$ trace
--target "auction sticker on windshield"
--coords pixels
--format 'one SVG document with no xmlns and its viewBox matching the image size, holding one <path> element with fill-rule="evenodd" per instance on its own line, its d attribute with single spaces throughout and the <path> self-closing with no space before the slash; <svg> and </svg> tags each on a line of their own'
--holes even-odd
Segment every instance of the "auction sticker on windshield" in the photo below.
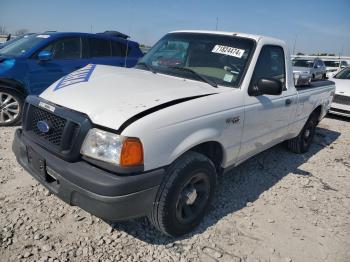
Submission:
<svg viewBox="0 0 350 262">
<path fill-rule="evenodd" d="M 245 50 L 232 47 L 228 46 L 219 45 L 215 45 L 213 49 L 212 50 L 213 53 L 217 53 L 231 56 L 235 57 L 240 58 L 243 56 Z"/>
</svg>

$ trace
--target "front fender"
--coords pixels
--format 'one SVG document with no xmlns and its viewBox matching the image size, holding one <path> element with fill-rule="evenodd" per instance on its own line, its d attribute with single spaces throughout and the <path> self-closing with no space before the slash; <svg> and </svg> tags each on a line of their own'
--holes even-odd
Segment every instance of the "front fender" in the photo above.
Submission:
<svg viewBox="0 0 350 262">
<path fill-rule="evenodd" d="M 207 128 L 199 130 L 198 130 L 184 138 L 178 145 L 171 153 L 169 157 L 169 163 L 173 162 L 183 154 L 196 146 L 206 142 L 217 142 L 221 144 L 218 139 L 220 135 L 219 131 L 217 129 L 211 128 Z M 225 151 L 223 150 L 224 160 L 225 158 Z"/>
</svg>

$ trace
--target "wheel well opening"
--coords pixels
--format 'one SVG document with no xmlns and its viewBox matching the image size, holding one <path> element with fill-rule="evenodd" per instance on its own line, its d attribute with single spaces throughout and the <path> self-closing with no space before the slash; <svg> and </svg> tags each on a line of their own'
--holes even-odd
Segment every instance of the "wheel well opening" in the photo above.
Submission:
<svg viewBox="0 0 350 262">
<path fill-rule="evenodd" d="M 25 98 L 27 96 L 27 92 L 25 88 L 22 84 L 18 83 L 18 82 L 5 79 L 0 79 L 0 88 L 2 88 L 14 90 L 21 94 Z"/>
<path fill-rule="evenodd" d="M 221 166 L 223 159 L 223 149 L 219 142 L 210 141 L 212 142 L 206 142 L 198 145 L 192 148 L 191 151 L 194 151 L 202 154 L 209 158 L 214 164 L 218 173 L 221 171 Z"/>
<path fill-rule="evenodd" d="M 316 115 L 319 122 L 320 118 L 322 110 L 322 106 L 320 104 L 319 106 L 315 108 L 312 114 Z"/>
</svg>

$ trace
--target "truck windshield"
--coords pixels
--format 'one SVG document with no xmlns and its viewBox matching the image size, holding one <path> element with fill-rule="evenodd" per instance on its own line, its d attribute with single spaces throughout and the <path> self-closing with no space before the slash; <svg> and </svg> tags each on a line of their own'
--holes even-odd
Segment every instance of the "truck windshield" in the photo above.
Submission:
<svg viewBox="0 0 350 262">
<path fill-rule="evenodd" d="M 350 68 L 345 68 L 347 69 L 344 69 L 334 76 L 334 78 L 339 79 L 350 79 Z"/>
<path fill-rule="evenodd" d="M 141 59 L 136 68 L 148 70 L 157 73 L 167 74 L 196 80 L 206 82 L 214 86 L 219 85 L 233 87 L 237 87 L 240 83 L 242 77 L 252 54 L 255 44 L 254 40 L 231 36 L 200 33 L 170 33 L 164 37 Z"/>
<path fill-rule="evenodd" d="M 4 48 L 0 49 L 0 55 L 16 56 L 20 56 L 27 52 L 28 50 L 32 48 L 40 42 L 46 40 L 44 39 L 50 36 L 46 35 L 40 35 L 34 34 L 36 35 L 29 35 L 22 38 L 12 43 L 5 46 Z"/>
<path fill-rule="evenodd" d="M 314 61 L 312 60 L 305 60 L 297 59 L 292 61 L 293 65 L 293 66 L 298 67 L 313 67 Z"/>
</svg>

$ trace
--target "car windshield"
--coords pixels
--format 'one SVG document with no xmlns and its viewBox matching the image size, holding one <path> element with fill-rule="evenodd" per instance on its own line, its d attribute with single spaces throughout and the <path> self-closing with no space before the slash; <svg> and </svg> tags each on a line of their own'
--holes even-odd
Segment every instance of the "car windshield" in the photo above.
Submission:
<svg viewBox="0 0 350 262">
<path fill-rule="evenodd" d="M 334 76 L 334 78 L 339 79 L 350 79 L 350 67 L 349 67 L 345 69 L 344 69 Z"/>
<path fill-rule="evenodd" d="M 22 55 L 30 49 L 42 41 L 44 41 L 50 35 L 40 35 L 34 34 L 36 35 L 31 35 L 25 36 L 22 38 L 10 44 L 5 46 L 4 48 L 0 49 L 0 55 L 16 56 L 20 56 Z"/>
<path fill-rule="evenodd" d="M 328 67 L 339 67 L 339 61 L 324 61 L 325 66 Z"/>
<path fill-rule="evenodd" d="M 171 33 L 162 38 L 140 61 L 136 67 L 149 70 L 155 73 L 162 73 L 206 82 L 214 86 L 219 85 L 234 87 L 239 85 L 253 51 L 255 44 L 253 40 L 231 36 L 197 33 Z"/>
<path fill-rule="evenodd" d="M 314 61 L 312 60 L 306 60 L 296 59 L 292 61 L 293 65 L 293 66 L 298 67 L 313 67 Z"/>
</svg>

